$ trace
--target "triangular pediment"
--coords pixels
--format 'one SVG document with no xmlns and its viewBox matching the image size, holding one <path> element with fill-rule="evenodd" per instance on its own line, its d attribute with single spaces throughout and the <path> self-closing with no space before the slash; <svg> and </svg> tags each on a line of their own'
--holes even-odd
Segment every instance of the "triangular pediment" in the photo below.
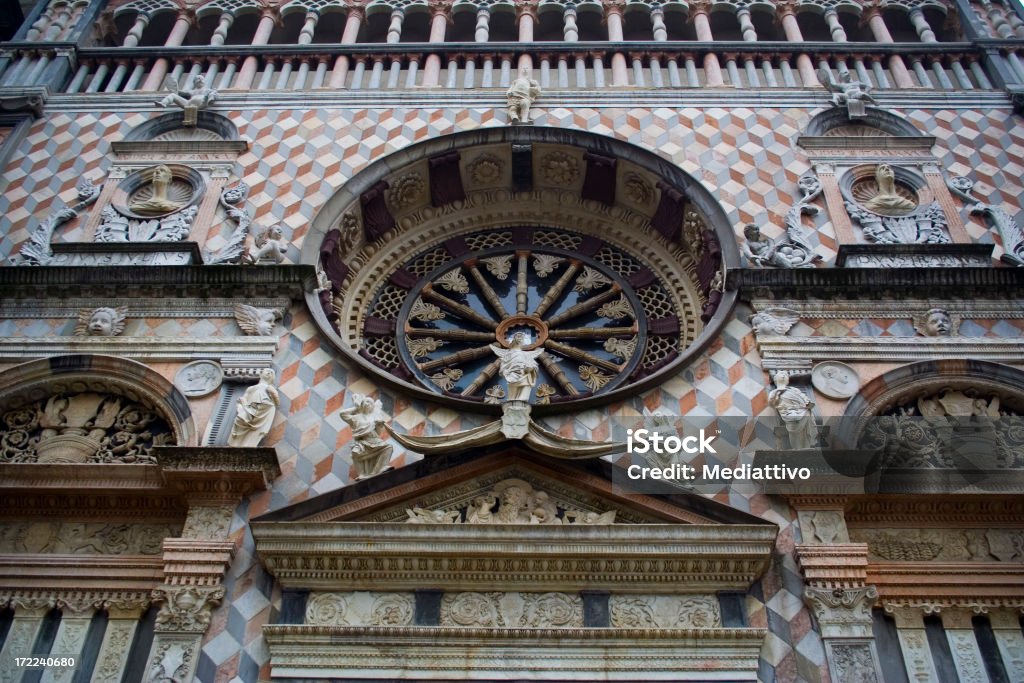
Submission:
<svg viewBox="0 0 1024 683">
<path fill-rule="evenodd" d="M 505 450 L 495 453 L 429 458 L 261 516 L 255 522 L 342 522 L 444 524 L 736 524 L 766 525 L 766 521 L 696 494 L 649 495 L 634 493 L 612 484 L 612 464 L 599 459 L 585 462 L 555 461 L 517 450 Z M 514 499 L 516 508 L 503 507 L 503 499 Z"/>
</svg>

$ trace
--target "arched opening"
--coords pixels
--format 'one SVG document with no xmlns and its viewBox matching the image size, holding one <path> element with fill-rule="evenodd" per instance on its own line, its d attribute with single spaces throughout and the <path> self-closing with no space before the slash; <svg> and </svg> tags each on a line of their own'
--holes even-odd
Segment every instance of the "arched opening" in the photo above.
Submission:
<svg viewBox="0 0 1024 683">
<path fill-rule="evenodd" d="M 603 25 L 601 12 L 599 8 L 589 6 L 582 6 L 577 9 L 577 24 L 579 31 L 579 41 L 608 41 L 607 27 Z"/>
<path fill-rule="evenodd" d="M 664 17 L 669 41 L 692 41 L 696 40 L 696 33 L 692 22 L 688 20 L 687 14 L 685 10 L 677 5 L 670 5 L 665 8 L 665 13 Z"/>
<path fill-rule="evenodd" d="M 651 20 L 650 11 L 646 6 L 639 5 L 637 6 L 628 6 L 624 16 L 624 39 L 627 41 L 648 41 L 653 40 L 653 28 Z"/>
<path fill-rule="evenodd" d="M 150 20 L 143 32 L 139 42 L 139 47 L 145 47 L 160 46 L 164 45 L 177 19 L 177 13 L 170 10 L 160 10 Z"/>
<path fill-rule="evenodd" d="M 809 10 L 804 10 L 796 14 L 797 22 L 804 40 L 810 42 L 832 42 L 833 40 L 830 30 L 822 14 L 817 11 Z"/>
<path fill-rule="evenodd" d="M 518 39 L 518 30 L 516 26 L 514 10 L 507 6 L 493 8 L 491 14 L 489 25 L 489 42 L 516 42 Z"/>
<path fill-rule="evenodd" d="M 632 145 L 582 132 L 546 128 L 502 127 L 432 139 L 374 163 L 347 183 L 315 220 L 302 260 L 320 264 L 333 286 L 310 301 L 322 330 L 344 354 L 380 378 L 422 398 L 481 412 L 495 411 L 498 397 L 509 396 L 496 378 L 491 344 L 509 344 L 518 338 L 546 353 L 535 387 L 537 409 L 542 412 L 607 402 L 649 386 L 689 360 L 715 336 L 736 296 L 724 290 L 724 267 L 739 260 L 735 238 L 719 205 L 705 189 L 676 166 Z"/>
<path fill-rule="evenodd" d="M 453 22 L 448 28 L 446 34 L 446 42 L 475 42 L 475 31 L 477 15 L 476 9 L 472 6 L 466 5 L 458 5 L 453 10 Z"/>
<path fill-rule="evenodd" d="M 917 31 L 910 20 L 908 12 L 902 8 L 884 9 L 882 15 L 886 26 L 894 41 L 898 43 L 904 42 L 909 43 L 917 43 L 921 42 Z"/>
<path fill-rule="evenodd" d="M 291 11 L 285 10 L 281 25 L 275 27 L 270 36 L 270 44 L 294 44 L 298 43 L 299 34 L 305 22 L 306 12 L 304 8 L 298 7 L 293 7 Z"/>
<path fill-rule="evenodd" d="M 539 9 L 538 18 L 538 22 L 535 28 L 535 39 L 539 41 L 554 42 L 564 41 L 564 11 L 562 7 L 557 5 L 541 5 Z"/>
<path fill-rule="evenodd" d="M 417 6 L 407 8 L 402 24 L 402 31 L 400 39 L 400 43 L 424 42 L 428 42 L 430 34 L 430 17 L 425 7 Z"/>
<path fill-rule="evenodd" d="M 347 19 L 347 14 L 339 8 L 331 7 L 322 12 L 315 28 L 312 40 L 313 43 L 324 44 L 335 44 L 339 42 L 343 33 L 345 24 Z"/>
<path fill-rule="evenodd" d="M 255 12 L 244 12 L 236 15 L 226 35 L 225 42 L 226 45 L 246 45 L 251 44 L 257 28 L 260 18 L 259 14 Z"/>
<path fill-rule="evenodd" d="M 754 26 L 759 41 L 785 41 L 785 36 L 777 20 L 774 12 L 763 8 L 754 8 L 751 13 L 751 20 Z"/>
<path fill-rule="evenodd" d="M 385 43 L 387 39 L 387 34 L 391 19 L 391 11 L 388 7 L 380 5 L 375 5 L 367 8 L 366 18 L 361 27 L 357 41 L 359 43 Z"/>
<path fill-rule="evenodd" d="M 859 13 L 841 9 L 838 13 L 838 20 L 844 31 L 849 42 L 874 42 L 874 37 L 869 27 L 862 21 Z"/>
<path fill-rule="evenodd" d="M 185 43 L 187 45 L 201 46 L 210 44 L 214 32 L 219 24 L 220 18 L 220 13 L 207 13 L 197 18 L 197 26 L 188 33 Z"/>
<path fill-rule="evenodd" d="M 709 18 L 712 35 L 716 41 L 741 41 L 743 40 L 738 19 L 731 7 L 712 11 Z"/>
</svg>

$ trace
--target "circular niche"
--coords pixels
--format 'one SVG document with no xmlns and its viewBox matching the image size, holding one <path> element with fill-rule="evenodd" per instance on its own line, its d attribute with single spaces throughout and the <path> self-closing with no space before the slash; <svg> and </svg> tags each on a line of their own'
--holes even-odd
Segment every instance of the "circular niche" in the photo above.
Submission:
<svg viewBox="0 0 1024 683">
<path fill-rule="evenodd" d="M 162 218 L 197 204 L 203 195 L 205 184 L 200 173 L 186 166 L 174 164 L 162 164 L 132 172 L 119 183 L 112 200 L 113 204 L 122 215 L 140 219 Z"/>
<path fill-rule="evenodd" d="M 738 249 L 720 208 L 704 189 L 675 166 L 625 143 L 573 131 L 509 128 L 458 134 L 415 146 L 370 165 L 335 196 L 314 223 L 304 260 L 322 267 L 331 288 L 308 298 L 319 326 L 349 358 L 384 381 L 421 398 L 481 412 L 496 411 L 508 393 L 492 346 L 508 348 L 519 335 L 524 348 L 544 348 L 531 400 L 539 412 L 573 410 L 621 398 L 673 375 L 715 337 L 729 315 L 736 296 L 723 288 L 726 268 L 738 264 Z M 593 191 L 603 172 L 605 194 Z M 417 193 L 395 190 L 416 185 Z"/>
<path fill-rule="evenodd" d="M 924 180 L 909 170 L 884 164 L 859 166 L 852 169 L 840 181 L 840 189 L 847 199 L 851 199 L 864 209 L 881 216 L 896 217 L 910 215 L 932 200 Z"/>
</svg>

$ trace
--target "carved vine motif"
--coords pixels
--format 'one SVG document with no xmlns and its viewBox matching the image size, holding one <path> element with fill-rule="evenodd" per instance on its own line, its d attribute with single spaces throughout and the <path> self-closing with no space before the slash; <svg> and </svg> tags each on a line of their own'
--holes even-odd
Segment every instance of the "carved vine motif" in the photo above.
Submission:
<svg viewBox="0 0 1024 683">
<path fill-rule="evenodd" d="M 864 644 L 856 645 L 837 645 L 832 648 L 833 662 L 838 680 L 847 681 L 857 681 L 863 683 L 873 683 L 878 680 L 874 660 L 869 646 Z"/>
<path fill-rule="evenodd" d="M 194 655 L 192 648 L 180 643 L 167 643 L 160 647 L 154 655 L 153 662 L 145 683 L 176 683 L 183 681 L 188 671 L 191 667 L 191 662 Z"/>
<path fill-rule="evenodd" d="M 852 202 L 847 202 L 847 209 L 850 217 L 862 227 L 866 239 L 871 242 L 881 244 L 946 244 L 951 241 L 946 232 L 947 224 L 942 208 L 935 202 L 912 214 L 904 216 L 883 216 L 867 210 Z"/>
<path fill-rule="evenodd" d="M 999 235 L 1003 245 L 1004 253 L 1001 260 L 1017 266 L 1024 266 L 1024 232 L 1014 219 L 1005 209 L 997 205 L 984 203 L 973 195 L 974 182 L 965 177 L 958 176 L 951 179 L 949 183 L 950 189 L 965 202 L 969 211 L 972 215 L 982 216 L 990 227 L 995 229 Z"/>
<path fill-rule="evenodd" d="M 97 228 L 95 241 L 101 243 L 169 242 L 178 242 L 187 238 L 198 209 L 193 205 L 164 218 L 140 219 L 124 216 L 111 206 L 107 206 L 101 211 L 102 223 Z"/>
<path fill-rule="evenodd" d="M 611 626 L 621 628 L 716 628 L 721 626 L 721 615 L 717 598 L 710 596 L 634 596 L 612 595 L 609 602 Z"/>
<path fill-rule="evenodd" d="M 99 198 L 103 185 L 94 185 L 86 180 L 81 180 L 76 188 L 79 201 L 71 207 L 66 207 L 57 211 L 43 221 L 33 232 L 28 241 L 20 250 L 21 262 L 25 265 L 48 265 L 53 261 L 54 257 L 51 246 L 53 235 L 57 228 L 77 217 L 82 210 L 92 205 Z"/>
<path fill-rule="evenodd" d="M 444 595 L 441 605 L 440 626 L 520 628 L 583 628 L 583 605 L 581 596 L 558 593 L 543 593 L 499 592 L 481 593 L 466 592 Z"/>
<path fill-rule="evenodd" d="M 125 554 L 156 555 L 161 554 L 163 538 L 177 536 L 177 527 L 168 525 L 116 524 L 68 522 L 14 522 L 0 524 L 0 553 L 41 553 L 121 555 Z"/>
<path fill-rule="evenodd" d="M 37 462 L 111 462 L 145 464 L 156 463 L 150 452 L 152 446 L 175 445 L 175 439 L 169 424 L 154 412 L 121 396 L 88 392 L 75 394 L 59 394 L 7 412 L 0 419 L 4 428 L 0 433 L 0 462 L 18 463 Z"/>
<path fill-rule="evenodd" d="M 859 447 L 883 451 L 882 466 L 905 468 L 1014 468 L 1024 465 L 1024 423 L 1019 412 L 1004 403 L 1000 397 L 973 389 L 946 388 L 936 393 L 921 396 L 894 407 L 869 422 L 860 437 Z"/>
<path fill-rule="evenodd" d="M 405 510 L 408 516 L 405 522 L 415 524 L 614 524 L 616 510 L 600 513 L 570 508 L 555 501 L 545 491 L 537 491 L 527 482 L 520 479 L 507 479 L 498 483 L 488 492 L 472 499 L 468 504 L 457 508 L 433 510 L 417 507 Z"/>
<path fill-rule="evenodd" d="M 306 608 L 305 623 L 309 625 L 348 626 L 402 626 L 411 624 L 413 620 L 414 602 L 413 595 L 402 593 L 351 592 L 353 593 L 316 593 L 311 595 L 307 602 Z"/>
</svg>

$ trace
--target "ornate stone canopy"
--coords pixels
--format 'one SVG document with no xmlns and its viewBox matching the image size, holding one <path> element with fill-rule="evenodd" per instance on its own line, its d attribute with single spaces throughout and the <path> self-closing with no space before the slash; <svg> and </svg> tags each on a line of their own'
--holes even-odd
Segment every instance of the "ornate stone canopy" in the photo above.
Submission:
<svg viewBox="0 0 1024 683">
<path fill-rule="evenodd" d="M 322 267 L 332 288 L 309 302 L 322 329 L 351 359 L 404 390 L 489 413 L 506 393 L 489 344 L 506 345 L 517 332 L 528 336 L 528 348 L 544 347 L 535 403 L 541 411 L 606 401 L 648 385 L 682 365 L 715 336 L 733 299 L 724 289 L 725 270 L 739 261 L 734 237 L 718 204 L 698 182 L 650 153 L 608 138 L 572 131 L 512 126 L 454 135 L 416 145 L 371 165 L 342 188 L 315 220 L 302 259 Z"/>
</svg>

